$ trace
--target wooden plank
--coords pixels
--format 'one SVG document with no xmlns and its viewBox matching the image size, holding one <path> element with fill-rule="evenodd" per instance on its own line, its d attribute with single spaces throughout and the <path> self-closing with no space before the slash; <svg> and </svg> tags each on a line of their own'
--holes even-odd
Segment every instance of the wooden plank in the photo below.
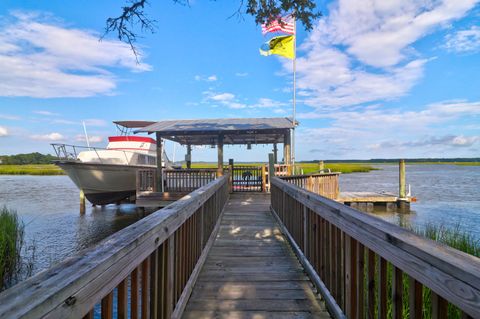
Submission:
<svg viewBox="0 0 480 319">
<path fill-rule="evenodd" d="M 141 267 L 141 303 L 141 315 L 142 319 L 148 319 L 149 317 L 150 302 L 149 298 L 149 294 L 150 286 L 149 288 L 150 279 L 149 281 L 150 269 L 150 258 L 148 257 L 142 262 Z"/>
<path fill-rule="evenodd" d="M 113 291 L 103 298 L 101 302 L 101 318 L 104 319 L 112 319 L 113 317 Z"/>
<path fill-rule="evenodd" d="M 409 277 L 409 313 L 411 319 L 423 319 L 423 288 L 421 284 L 417 281 L 411 277 Z"/>
<path fill-rule="evenodd" d="M 138 318 L 139 308 L 138 309 L 139 304 L 138 299 L 138 293 L 139 289 L 138 280 L 139 279 L 138 272 L 139 274 L 138 268 L 135 268 L 132 272 L 130 276 L 131 284 L 131 298 L 131 308 L 130 318 L 134 319 Z"/>
<path fill-rule="evenodd" d="M 317 319 L 330 318 L 327 312 L 303 312 L 295 311 L 297 312 L 274 311 L 219 311 L 215 310 L 213 311 L 187 311 L 183 318 L 188 319 L 250 319 L 254 318 L 271 319 Z"/>
<path fill-rule="evenodd" d="M 185 310 L 188 301 L 191 295 L 196 282 L 206 260 L 210 250 L 214 243 L 220 226 L 220 222 L 222 218 L 224 211 L 222 210 L 214 229 L 211 234 L 206 244 L 198 261 L 195 266 L 183 292 L 178 301 L 174 310 L 172 314 L 172 319 L 181 318 Z"/>
<path fill-rule="evenodd" d="M 401 270 L 397 267 L 393 267 L 392 280 L 392 315 L 393 319 L 403 319 L 403 277 L 402 279 L 403 274 Z"/>
<path fill-rule="evenodd" d="M 128 292 L 128 283 L 127 279 L 124 279 L 118 286 L 118 294 L 117 309 L 118 319 L 127 319 L 128 317 L 128 302 L 127 298 Z"/>
<path fill-rule="evenodd" d="M 218 317 L 222 313 L 279 313 L 279 311 L 291 313 L 311 311 L 311 313 L 326 314 L 324 305 L 314 292 L 310 283 L 298 261 L 288 246 L 281 228 L 277 226 L 273 218 L 269 218 L 270 224 L 267 228 L 263 224 L 269 220 L 262 219 L 262 226 L 248 226 L 245 222 L 243 212 L 239 213 L 233 210 L 226 209 L 223 216 L 217 237 L 193 288 L 192 294 L 185 309 L 184 318 L 211 314 Z M 264 211 L 267 206 L 251 205 L 244 205 L 242 209 L 252 216 L 269 213 L 255 208 L 260 206 Z M 241 196 L 234 194 L 231 201 L 244 202 Z M 241 216 L 243 225 L 239 227 L 235 220 L 236 216 Z M 254 199 L 252 202 L 268 201 L 268 197 Z M 228 226 L 224 227 L 223 220 L 228 217 Z"/>
<path fill-rule="evenodd" d="M 448 311 L 448 302 L 443 298 L 437 294 L 432 291 L 431 294 L 431 301 L 432 313 L 431 318 L 434 319 L 447 319 Z"/>
<path fill-rule="evenodd" d="M 379 256 L 378 261 L 378 281 L 377 279 L 378 285 L 378 319 L 387 319 L 387 263 L 385 259 Z"/>
<path fill-rule="evenodd" d="M 367 263 L 368 270 L 367 275 L 367 305 L 368 303 L 367 310 L 367 317 L 370 319 L 374 319 L 375 315 L 375 281 L 376 283 L 375 276 L 375 253 L 369 249 L 367 249 L 368 260 Z"/>
<path fill-rule="evenodd" d="M 258 300 L 250 299 L 228 300 L 214 300 L 206 299 L 204 300 L 193 300 L 189 301 L 186 311 L 197 310 L 205 310 L 234 311 L 273 311 L 271 310 L 280 311 L 309 311 L 320 312 L 325 311 L 325 309 L 320 302 L 313 302 L 309 300 L 280 300 L 270 299 Z"/>
</svg>

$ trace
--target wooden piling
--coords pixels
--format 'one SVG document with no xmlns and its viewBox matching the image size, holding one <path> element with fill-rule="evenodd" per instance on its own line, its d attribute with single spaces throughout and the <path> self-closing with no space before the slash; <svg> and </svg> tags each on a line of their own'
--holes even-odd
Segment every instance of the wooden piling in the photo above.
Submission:
<svg viewBox="0 0 480 319">
<path fill-rule="evenodd" d="M 186 164 L 186 168 L 189 169 L 191 168 L 191 155 L 192 147 L 191 145 L 187 145 L 187 153 L 185 157 Z"/>
<path fill-rule="evenodd" d="M 84 191 L 81 188 L 80 193 L 80 213 L 83 214 L 85 213 L 86 209 L 86 204 Z"/>
<path fill-rule="evenodd" d="M 223 151 L 224 141 L 224 137 L 221 133 L 218 137 L 218 143 L 217 147 L 218 155 L 218 160 L 217 175 L 218 177 L 223 176 Z"/>
<path fill-rule="evenodd" d="M 323 172 L 325 168 L 324 165 L 324 161 L 322 160 L 320 161 L 319 162 L 319 171 L 322 172 Z"/>
<path fill-rule="evenodd" d="M 406 185 L 405 166 L 405 160 L 401 159 L 399 162 L 399 198 L 403 199 L 406 198 Z"/>
</svg>

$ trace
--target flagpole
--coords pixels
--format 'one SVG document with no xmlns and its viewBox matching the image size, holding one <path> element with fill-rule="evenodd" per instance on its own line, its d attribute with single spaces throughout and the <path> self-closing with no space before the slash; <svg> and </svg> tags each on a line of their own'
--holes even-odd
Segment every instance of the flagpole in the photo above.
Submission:
<svg viewBox="0 0 480 319">
<path fill-rule="evenodd" d="M 296 35 L 296 20 L 294 16 L 293 18 L 294 30 L 294 58 L 292 62 L 293 64 L 293 120 L 292 141 L 291 156 L 292 160 L 293 170 L 295 170 L 295 137 L 296 115 L 296 40 L 297 42 Z"/>
</svg>

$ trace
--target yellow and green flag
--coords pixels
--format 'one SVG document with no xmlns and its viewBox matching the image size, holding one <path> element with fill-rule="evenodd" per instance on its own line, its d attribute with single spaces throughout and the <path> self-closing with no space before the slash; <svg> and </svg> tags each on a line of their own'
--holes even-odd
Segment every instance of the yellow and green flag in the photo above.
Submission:
<svg viewBox="0 0 480 319">
<path fill-rule="evenodd" d="M 280 36 L 274 37 L 264 44 L 260 49 L 260 54 L 266 56 L 274 54 L 280 55 L 290 59 L 295 59 L 294 44 L 294 35 L 289 35 L 287 36 Z"/>
</svg>

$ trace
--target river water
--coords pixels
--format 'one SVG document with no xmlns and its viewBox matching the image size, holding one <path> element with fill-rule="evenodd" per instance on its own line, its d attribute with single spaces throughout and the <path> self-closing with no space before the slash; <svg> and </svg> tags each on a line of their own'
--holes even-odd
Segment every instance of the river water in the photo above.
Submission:
<svg viewBox="0 0 480 319">
<path fill-rule="evenodd" d="M 396 224 L 404 223 L 417 227 L 422 227 L 428 224 L 443 225 L 447 227 L 459 227 L 472 233 L 480 241 L 480 166 L 436 165 L 419 164 L 421 165 L 406 165 L 407 185 L 411 184 L 411 195 L 417 197 L 417 202 L 411 204 L 411 214 L 388 213 L 384 211 L 375 211 L 375 215 Z M 343 174 L 340 178 L 340 191 L 385 191 L 398 195 L 398 165 L 374 165 L 378 170 L 365 173 Z"/>
<path fill-rule="evenodd" d="M 133 205 L 108 205 L 103 208 L 87 206 L 87 211 L 82 216 L 79 212 L 79 191 L 67 176 L 0 176 L 0 205 L 16 210 L 26 224 L 26 232 L 27 242 L 36 241 L 36 253 L 35 272 L 44 269 L 84 248 L 91 246 L 108 236 L 140 219 L 144 215 Z M 417 197 L 418 203 L 412 203 L 412 213 L 405 215 L 382 212 L 375 212 L 380 217 L 398 224 L 399 219 L 420 226 L 430 223 L 442 224 L 446 226 L 455 226 L 459 224 L 480 239 L 480 166 L 472 167 L 448 165 L 407 165 L 407 183 L 411 185 L 412 195 Z M 343 174 L 340 178 L 340 186 L 342 191 L 386 191 L 398 194 L 398 165 L 377 165 L 380 170 L 366 173 Z"/>
</svg>

